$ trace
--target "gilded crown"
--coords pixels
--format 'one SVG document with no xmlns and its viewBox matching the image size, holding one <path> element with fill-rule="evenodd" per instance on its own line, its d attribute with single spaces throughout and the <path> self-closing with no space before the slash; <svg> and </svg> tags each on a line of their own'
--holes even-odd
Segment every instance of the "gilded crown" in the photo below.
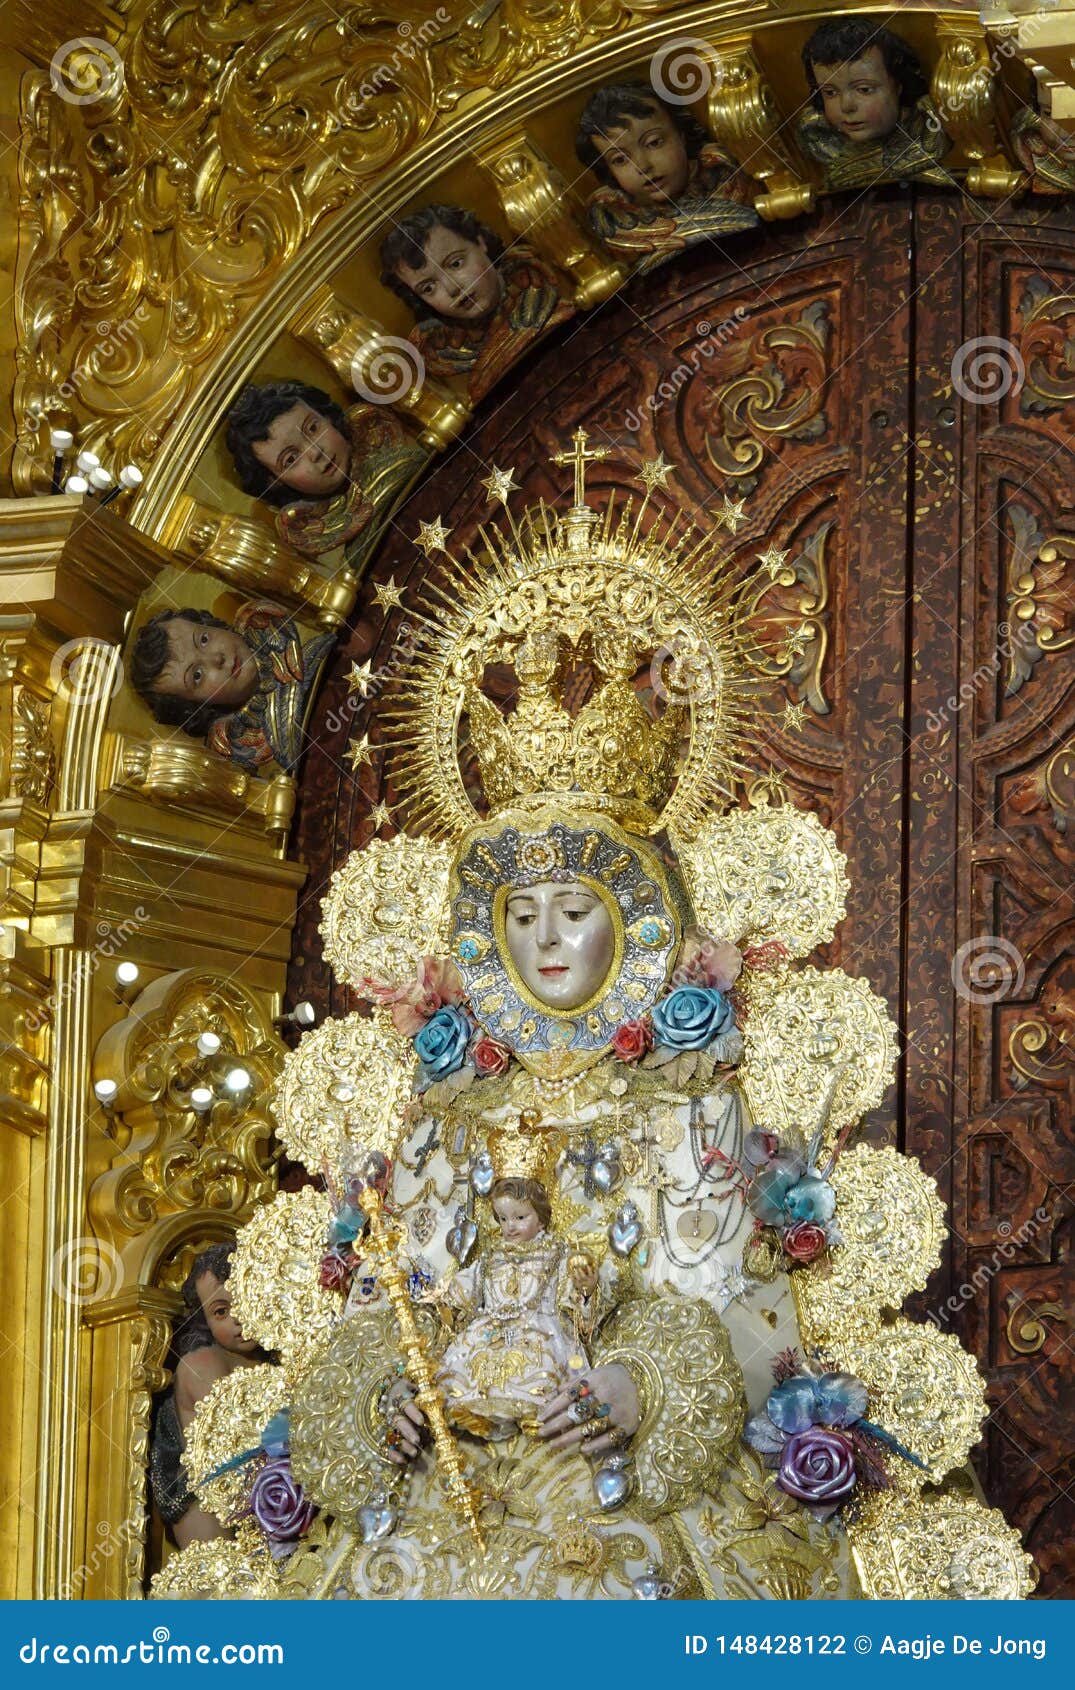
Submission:
<svg viewBox="0 0 1075 1690">
<path fill-rule="evenodd" d="M 515 1178 L 530 1180 L 548 1187 L 553 1175 L 561 1147 L 559 1135 L 540 1126 L 537 1115 L 524 1111 L 517 1121 L 489 1133 L 488 1144 L 496 1179 Z"/>
<path fill-rule="evenodd" d="M 508 806 L 570 793 L 577 805 L 606 813 L 630 829 L 651 832 L 675 787 L 679 747 L 690 721 L 683 704 L 671 705 L 660 719 L 652 718 L 633 687 L 638 655 L 610 626 L 598 624 L 587 632 L 573 655 L 588 657 L 597 681 L 590 698 L 574 718 L 564 703 L 562 685 L 566 639 L 552 627 L 535 627 L 519 642 L 512 666 L 519 684 L 515 710 L 505 718 L 473 681 L 462 688 L 462 707 L 468 717 L 470 738 L 491 815 Z"/>
<path fill-rule="evenodd" d="M 585 465 L 608 454 L 588 450 L 580 429 L 573 452 L 554 459 L 575 464 L 575 503 L 559 516 L 542 502 L 515 519 L 507 504 L 515 485 L 508 471 L 494 470 L 485 487 L 503 503 L 505 527 L 482 524 L 479 547 L 447 559 L 413 614 L 419 634 L 401 669 L 396 708 L 386 713 L 397 750 L 393 760 L 409 831 L 458 840 L 479 820 L 464 771 L 471 757 L 492 811 L 555 799 L 579 811 L 606 813 L 629 831 L 645 834 L 673 824 L 689 837 L 712 807 L 726 805 L 748 719 L 743 640 L 732 611 L 738 578 L 714 535 L 693 527 L 678 510 L 655 510 L 651 500 L 672 469 L 661 458 L 642 467 L 642 502 L 613 490 L 601 512 L 585 504 Z M 482 689 L 492 665 L 510 666 L 518 682 L 515 708 L 505 715 Z M 567 707 L 566 682 L 584 664 L 593 674 L 591 693 L 575 715 Z M 446 552 L 447 531 L 440 523 L 424 525 L 419 544 Z M 635 683 L 642 665 L 649 665 L 650 709 Z"/>
</svg>

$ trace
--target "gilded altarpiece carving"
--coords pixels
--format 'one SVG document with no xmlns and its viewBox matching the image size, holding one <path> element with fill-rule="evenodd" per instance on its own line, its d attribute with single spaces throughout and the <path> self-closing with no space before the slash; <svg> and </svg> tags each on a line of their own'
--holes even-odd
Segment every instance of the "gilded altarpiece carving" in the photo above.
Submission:
<svg viewBox="0 0 1075 1690">
<path fill-rule="evenodd" d="M 709 252 L 687 254 L 610 303 L 480 413 L 467 443 L 476 463 L 514 468 L 529 497 L 563 493 L 546 459 L 579 423 L 612 448 L 590 476 L 594 491 L 624 483 L 641 460 L 663 452 L 695 511 L 721 527 L 740 568 L 766 725 L 758 775 L 776 771 L 795 801 L 818 812 L 848 854 L 852 897 L 826 961 L 867 976 L 899 1014 L 907 1036 L 897 1086 L 864 1126 L 874 1143 L 897 1139 L 938 1179 L 953 1225 L 942 1267 L 915 1308 L 961 1336 L 983 1363 L 994 1409 L 978 1459 L 987 1497 L 1018 1523 L 1043 1570 L 1042 1594 L 1065 1594 L 1062 1550 L 1072 1531 L 1062 1450 L 1070 1445 L 1070 1329 L 1069 1209 L 1059 1189 L 1072 1178 L 1072 964 L 1061 961 L 1071 928 L 1074 681 L 1061 649 L 1075 626 L 1071 496 L 1075 385 L 1070 366 L 1075 234 L 1062 207 L 1005 208 L 1003 228 L 955 196 L 894 188 L 875 198 L 820 211 L 807 229 L 770 226 L 734 265 Z M 472 539 L 487 508 L 479 477 L 461 477 L 455 459 L 431 476 L 360 589 L 353 627 L 322 692 L 322 726 L 301 781 L 296 842 L 313 875 L 296 933 L 291 990 L 328 1006 L 316 911 L 330 872 L 389 818 L 396 794 L 383 783 L 377 714 L 408 619 L 387 581 L 405 596 L 438 565 L 413 546 L 418 524 L 441 518 L 457 543 Z M 974 386 L 990 378 L 961 347 L 989 335 L 1015 348 L 999 404 Z M 997 986 L 978 952 L 990 936 L 1003 936 L 1020 959 Z"/>
</svg>

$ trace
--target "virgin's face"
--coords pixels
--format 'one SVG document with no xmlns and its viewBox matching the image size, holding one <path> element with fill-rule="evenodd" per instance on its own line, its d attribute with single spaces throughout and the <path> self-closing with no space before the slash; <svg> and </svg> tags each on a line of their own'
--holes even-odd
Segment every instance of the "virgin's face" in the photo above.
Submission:
<svg viewBox="0 0 1075 1690">
<path fill-rule="evenodd" d="M 533 996 L 551 1008 L 570 1011 L 595 996 L 613 963 L 615 935 L 611 917 L 599 896 L 582 882 L 561 884 L 548 882 L 510 894 L 505 910 L 505 932 L 508 949 L 521 978 Z"/>
</svg>

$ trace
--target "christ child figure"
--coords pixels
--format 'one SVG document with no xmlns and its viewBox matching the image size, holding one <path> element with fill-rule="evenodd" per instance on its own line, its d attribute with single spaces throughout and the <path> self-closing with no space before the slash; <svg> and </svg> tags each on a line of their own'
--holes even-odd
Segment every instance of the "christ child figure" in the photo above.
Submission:
<svg viewBox="0 0 1075 1690">
<path fill-rule="evenodd" d="M 630 83 L 604 86 L 590 98 L 580 118 L 575 153 L 603 185 L 590 197 L 588 215 L 594 232 L 606 248 L 644 272 L 691 244 L 758 227 L 760 219 L 753 206 L 750 182 L 686 109 L 665 103 L 648 85 Z"/>
<path fill-rule="evenodd" d="M 505 1438 L 520 1428 L 535 1432 L 540 1408 L 589 1362 L 581 1340 L 594 1329 L 599 1311 L 598 1275 L 590 1256 L 548 1235 L 551 1208 L 545 1187 L 536 1180 L 506 1176 L 495 1181 L 490 1195 L 500 1240 L 473 1267 L 458 1274 L 434 1294 L 435 1300 L 467 1316 L 467 1324 L 444 1351 L 437 1378 L 450 1420 L 463 1429 L 487 1438 Z"/>
<path fill-rule="evenodd" d="M 431 205 L 404 218 L 381 245 L 381 282 L 409 306 L 418 321 L 410 337 L 420 354 L 428 375 L 466 378 L 469 400 L 475 404 L 538 337 L 575 314 L 575 306 L 564 291 L 564 279 L 521 242 L 506 250 L 498 235 L 469 211 L 452 205 Z"/>
<path fill-rule="evenodd" d="M 802 151 L 822 166 L 826 189 L 861 187 L 884 181 L 912 180 L 950 185 L 952 176 L 939 163 L 951 146 L 928 94 L 928 81 L 916 54 L 901 37 L 865 16 L 843 16 L 825 21 L 811 35 L 801 52 L 812 107 L 799 121 L 796 134 Z"/>
</svg>

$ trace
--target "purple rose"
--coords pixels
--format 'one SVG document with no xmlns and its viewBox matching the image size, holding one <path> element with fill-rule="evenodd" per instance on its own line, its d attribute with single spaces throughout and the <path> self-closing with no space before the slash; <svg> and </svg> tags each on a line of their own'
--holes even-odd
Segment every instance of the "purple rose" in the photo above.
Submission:
<svg viewBox="0 0 1075 1690">
<path fill-rule="evenodd" d="M 827 1519 L 853 1490 L 856 1480 L 853 1446 L 847 1437 L 838 1432 L 814 1426 L 789 1438 L 781 1456 L 777 1482 L 781 1489 L 805 1504 L 817 1519 Z"/>
<path fill-rule="evenodd" d="M 259 1526 L 268 1537 L 278 1542 L 289 1542 L 301 1536 L 311 1525 L 317 1510 L 305 1497 L 304 1492 L 292 1473 L 288 1455 L 266 1461 L 255 1477 L 250 1494 L 250 1508 Z"/>
</svg>

